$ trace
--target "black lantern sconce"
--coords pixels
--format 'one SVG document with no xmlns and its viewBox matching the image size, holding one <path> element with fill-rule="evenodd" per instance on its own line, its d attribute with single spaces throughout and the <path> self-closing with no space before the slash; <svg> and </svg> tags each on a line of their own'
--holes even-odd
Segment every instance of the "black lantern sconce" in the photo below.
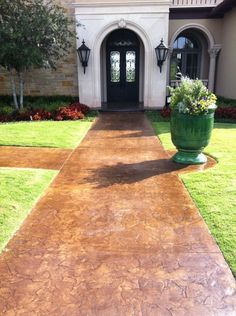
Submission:
<svg viewBox="0 0 236 316">
<path fill-rule="evenodd" d="M 163 42 L 163 39 L 161 39 L 161 42 L 155 49 L 157 59 L 157 63 L 160 68 L 160 72 L 162 72 L 162 66 L 163 64 L 166 60 L 168 53 L 169 49 L 167 48 Z"/>
<path fill-rule="evenodd" d="M 84 69 L 84 75 L 86 71 L 86 69 L 87 65 L 88 67 L 88 62 L 90 55 L 91 49 L 90 49 L 85 45 L 85 41 L 83 39 L 82 44 L 77 50 L 78 55 L 81 63 Z"/>
</svg>

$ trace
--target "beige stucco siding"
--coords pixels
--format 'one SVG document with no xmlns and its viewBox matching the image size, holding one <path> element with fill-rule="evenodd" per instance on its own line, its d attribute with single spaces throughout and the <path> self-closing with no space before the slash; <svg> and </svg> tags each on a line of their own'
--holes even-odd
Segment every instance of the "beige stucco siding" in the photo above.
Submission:
<svg viewBox="0 0 236 316">
<path fill-rule="evenodd" d="M 222 34 L 223 32 L 222 41 L 222 49 L 219 56 L 218 62 L 218 66 L 216 84 L 216 93 L 227 98 L 236 99 L 236 8 L 231 11 L 225 15 L 223 21 Z"/>
<path fill-rule="evenodd" d="M 181 20 L 170 20 L 169 27 L 169 40 L 170 42 L 172 38 L 176 31 L 177 31 L 182 27 L 185 25 L 200 25 L 204 27 L 209 30 L 213 37 L 215 41 L 215 44 L 221 44 L 222 32 L 222 19 L 187 19 L 183 20 L 179 19 Z"/>
</svg>

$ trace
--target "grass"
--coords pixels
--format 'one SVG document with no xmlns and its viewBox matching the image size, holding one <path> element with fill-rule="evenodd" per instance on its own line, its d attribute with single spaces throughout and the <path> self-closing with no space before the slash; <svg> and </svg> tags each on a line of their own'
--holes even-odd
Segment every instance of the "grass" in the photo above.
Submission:
<svg viewBox="0 0 236 316">
<path fill-rule="evenodd" d="M 73 148 L 76 147 L 87 132 L 91 125 L 95 115 L 91 114 L 87 119 L 78 121 L 63 121 L 59 122 L 51 121 L 29 122 L 5 123 L 0 124 L 0 145 L 9 146 L 43 147 Z"/>
<path fill-rule="evenodd" d="M 75 148 L 87 132 L 98 113 L 91 111 L 84 120 L 76 121 L 64 121 L 60 122 L 50 121 L 6 123 L 0 123 L 0 146 L 15 146 L 40 147 Z M 79 98 L 71 96 L 45 96 L 37 97 L 25 96 L 25 108 L 30 107 L 41 109 L 45 109 L 49 111 L 54 111 L 58 108 L 69 104 Z M 8 113 L 12 111 L 12 96 L 0 96 L 0 112 L 4 111 Z"/>
<path fill-rule="evenodd" d="M 0 251 L 4 248 L 7 243 L 14 233 L 20 226 L 43 191 L 47 188 L 49 184 L 57 173 L 56 171 L 47 170 L 19 169 L 0 169 L 0 202 L 1 200 L 0 209 Z"/>
<path fill-rule="evenodd" d="M 210 145 L 206 148 L 205 152 L 216 158 L 219 163 L 213 168 L 201 173 L 191 173 L 181 175 L 181 178 L 201 213 L 211 232 L 219 246 L 234 275 L 236 276 L 236 141 L 236 124 L 219 123 L 215 123 L 215 127 L 213 133 Z M 170 150 L 174 148 L 170 137 L 169 126 L 169 122 L 159 121 L 158 116 L 154 113 L 149 113 L 148 115 L 156 132 L 165 148 Z"/>
<path fill-rule="evenodd" d="M 6 244 L 28 215 L 34 204 L 48 186 L 57 172 L 49 170 L 19 169 L 0 169 L 0 251 L 4 248 Z M 70 148 L 74 148 L 78 145 L 89 129 L 97 114 L 96 112 L 90 112 L 84 120 L 74 121 L 67 121 L 57 122 L 53 121 L 4 123 L 0 123 L 0 146 L 6 146 L 47 147 Z M 29 98 L 26 101 L 29 105 L 38 108 L 46 108 L 51 111 L 72 101 L 69 97 L 37 98 Z M 0 108 L 10 104 L 10 97 L 0 97 Z"/>
<path fill-rule="evenodd" d="M 7 169 L 0 168 L 0 251 L 3 249 L 9 240 L 22 223 L 29 213 L 35 203 L 42 193 L 48 186 L 57 173 L 56 171 L 35 169 Z M 77 121 L 67 121 L 57 122 L 53 121 L 29 122 L 8 123 L 0 124 L 0 145 L 16 146 L 73 148 L 77 146 L 89 129 L 97 114 L 96 112 L 90 112 L 86 119 Z"/>
</svg>

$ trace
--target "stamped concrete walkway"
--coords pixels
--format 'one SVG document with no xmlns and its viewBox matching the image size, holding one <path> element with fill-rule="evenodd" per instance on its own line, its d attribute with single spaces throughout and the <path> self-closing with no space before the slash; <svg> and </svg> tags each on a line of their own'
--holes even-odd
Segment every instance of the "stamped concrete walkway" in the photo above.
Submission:
<svg viewBox="0 0 236 316">
<path fill-rule="evenodd" d="M 57 170 L 61 169 L 65 161 L 69 156 L 73 150 L 68 149 L 50 148 L 23 147 L 4 146 L 0 146 L 0 167 L 28 168 L 46 169 Z"/>
<path fill-rule="evenodd" d="M 178 177 L 175 165 L 168 160 L 168 156 L 161 146 L 144 114 L 114 114 L 102 114 L 81 144 L 67 160 L 56 179 L 36 206 L 17 234 L 8 245 L 8 250 L 0 256 L 0 315 L 8 315 L 111 316 L 115 315 L 126 316 L 147 315 L 152 316 L 223 316 L 236 315 L 235 281 L 221 253 L 216 245 L 199 213 Z"/>
</svg>

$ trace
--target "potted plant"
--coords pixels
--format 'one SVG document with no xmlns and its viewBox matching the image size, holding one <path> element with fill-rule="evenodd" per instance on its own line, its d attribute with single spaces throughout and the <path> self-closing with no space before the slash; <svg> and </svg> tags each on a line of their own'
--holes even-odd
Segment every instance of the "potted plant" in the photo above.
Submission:
<svg viewBox="0 0 236 316">
<path fill-rule="evenodd" d="M 175 145 L 178 151 L 173 157 L 173 161 L 184 164 L 201 164 L 206 162 L 207 160 L 206 156 L 202 153 L 203 150 L 209 143 L 214 122 L 214 114 L 216 107 L 216 96 L 205 87 L 201 80 L 193 80 L 183 77 L 179 86 L 175 88 L 170 88 L 171 100 L 170 104 L 171 110 L 171 136 L 173 144 Z"/>
</svg>

